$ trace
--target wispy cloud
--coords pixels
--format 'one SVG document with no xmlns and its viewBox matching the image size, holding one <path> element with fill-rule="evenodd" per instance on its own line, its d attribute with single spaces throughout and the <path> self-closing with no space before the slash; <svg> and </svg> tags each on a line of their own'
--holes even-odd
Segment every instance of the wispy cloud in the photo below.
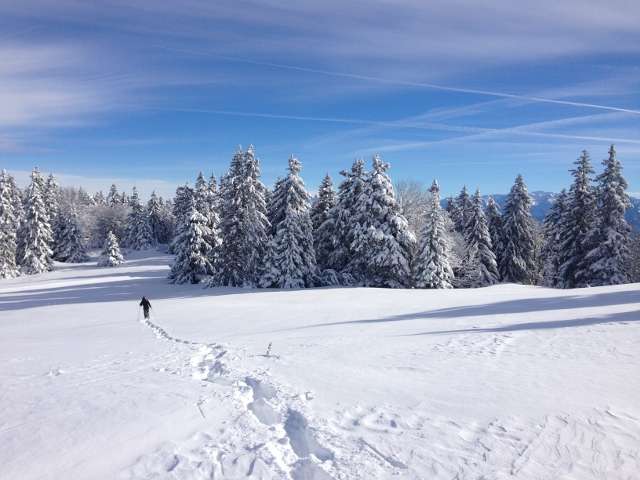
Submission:
<svg viewBox="0 0 640 480">
<path fill-rule="evenodd" d="M 422 88 L 458 93 L 462 93 L 530 102 L 555 104 L 593 109 L 613 111 L 640 115 L 640 110 L 629 108 L 591 103 L 566 100 L 537 96 L 504 92 L 492 90 L 459 87 L 448 85 L 404 80 L 345 72 L 333 71 L 286 64 L 258 61 L 222 55 L 216 55 L 216 57 L 224 60 L 274 68 L 322 75 L 334 77 L 351 79 L 395 85 L 403 87 Z"/>
<path fill-rule="evenodd" d="M 536 122 L 503 128 L 486 128 L 481 132 L 464 135 L 432 141 L 400 142 L 372 147 L 360 150 L 355 154 L 366 154 L 380 152 L 395 152 L 420 149 L 435 145 L 449 144 L 485 140 L 492 138 L 525 136 L 550 139 L 571 140 L 605 143 L 622 143 L 636 145 L 640 145 L 640 139 L 634 138 L 607 137 L 601 136 L 560 133 L 542 131 L 545 129 L 572 126 L 602 121 L 607 119 L 618 118 L 623 114 L 617 113 L 609 113 L 565 118 L 540 122 Z"/>
</svg>

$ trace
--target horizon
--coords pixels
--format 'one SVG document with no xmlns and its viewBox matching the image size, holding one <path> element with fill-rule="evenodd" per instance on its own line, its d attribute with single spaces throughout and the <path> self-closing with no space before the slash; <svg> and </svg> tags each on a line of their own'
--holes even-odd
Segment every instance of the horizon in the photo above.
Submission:
<svg viewBox="0 0 640 480">
<path fill-rule="evenodd" d="M 253 143 L 261 162 L 264 184 L 270 185 L 285 172 L 287 158 L 293 153 L 303 164 L 302 174 L 310 191 L 315 191 L 325 172 L 338 184 L 340 172 L 356 158 L 368 159 L 377 152 L 390 164 L 393 181 L 412 179 L 427 184 L 438 177 L 445 197 L 456 194 L 464 184 L 487 194 L 507 193 L 516 175 L 522 173 L 530 191 L 558 192 L 570 182 L 568 170 L 584 148 L 589 152 L 596 172 L 611 143 L 615 143 L 632 195 L 639 196 L 640 188 L 640 35 L 636 21 L 640 7 L 619 2 L 550 2 L 524 9 L 499 0 L 483 7 L 475 2 L 435 2 L 426 7 L 419 2 L 359 4 L 334 3 L 289 5 L 278 2 L 216 2 L 216 6 L 194 1 L 159 5 L 140 0 L 123 3 L 112 0 L 89 6 L 70 0 L 51 5 L 40 0 L 28 0 L 19 4 L 0 5 L 0 52 L 5 60 L 1 68 L 0 163 L 18 178 L 34 166 L 55 174 L 61 184 L 106 191 L 113 182 L 124 191 L 136 184 L 144 197 L 155 190 L 167 198 L 183 182 L 193 183 L 198 171 L 218 176 L 226 170 L 236 145 Z"/>
</svg>

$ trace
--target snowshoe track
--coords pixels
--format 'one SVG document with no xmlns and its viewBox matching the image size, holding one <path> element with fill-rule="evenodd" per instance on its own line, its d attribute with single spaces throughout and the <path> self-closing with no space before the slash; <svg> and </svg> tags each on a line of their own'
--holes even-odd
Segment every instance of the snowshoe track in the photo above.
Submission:
<svg viewBox="0 0 640 480">
<path fill-rule="evenodd" d="M 122 478 L 164 478 L 197 479 L 242 478 L 309 480 L 330 480 L 337 477 L 334 451 L 325 446 L 325 439 L 320 440 L 317 430 L 310 426 L 306 396 L 287 392 L 285 388 L 274 383 L 265 371 L 242 373 L 231 364 L 238 356 L 231 355 L 226 347 L 215 343 L 207 344 L 174 337 L 148 318 L 141 322 L 150 329 L 158 339 L 182 345 L 190 357 L 185 363 L 191 370 L 191 377 L 205 386 L 211 384 L 227 390 L 226 396 L 219 390 L 205 389 L 195 405 L 206 423 L 207 404 L 213 400 L 231 401 L 235 415 L 232 421 L 216 432 L 200 432 L 181 444 L 167 443 L 154 452 L 143 456 L 122 474 Z"/>
</svg>

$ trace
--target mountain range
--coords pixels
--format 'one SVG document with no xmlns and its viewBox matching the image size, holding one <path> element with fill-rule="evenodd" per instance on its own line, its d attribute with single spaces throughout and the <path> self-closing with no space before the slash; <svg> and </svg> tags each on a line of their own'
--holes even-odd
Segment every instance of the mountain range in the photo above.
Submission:
<svg viewBox="0 0 640 480">
<path fill-rule="evenodd" d="M 533 201 L 531 212 L 533 217 L 539 221 L 542 221 L 550 208 L 557 194 L 556 193 L 541 191 L 535 191 L 529 193 Z M 640 198 L 630 197 L 631 205 L 627 210 L 625 216 L 627 221 L 636 232 L 640 232 Z M 493 197 L 502 209 L 503 208 L 508 194 L 494 194 Z M 486 202 L 488 196 L 483 198 Z"/>
</svg>

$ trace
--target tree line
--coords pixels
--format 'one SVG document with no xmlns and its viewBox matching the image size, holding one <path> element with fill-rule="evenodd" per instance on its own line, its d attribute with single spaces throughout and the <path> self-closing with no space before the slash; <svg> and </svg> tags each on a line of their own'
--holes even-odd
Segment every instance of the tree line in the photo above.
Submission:
<svg viewBox="0 0 640 480">
<path fill-rule="evenodd" d="M 65 262 L 82 262 L 88 260 L 87 249 L 103 246 L 108 255 L 99 262 L 104 265 L 115 265 L 122 262 L 120 244 L 132 249 L 143 249 L 171 241 L 175 226 L 172 202 L 164 200 L 153 193 L 146 205 L 142 205 L 135 187 L 131 196 L 119 192 L 114 184 L 106 196 L 101 191 L 92 196 L 81 188 L 60 188 L 52 174 L 45 178 L 36 167 L 31 174 L 29 186 L 22 190 L 16 184 L 15 179 L 4 170 L 0 174 L 0 278 L 11 278 L 22 274 L 27 275 L 41 273 L 52 269 L 54 260 Z"/>
<path fill-rule="evenodd" d="M 464 188 L 442 208 L 438 181 L 434 181 L 428 190 L 400 184 L 395 188 L 389 175 L 389 164 L 375 155 L 368 170 L 362 160 L 356 160 L 349 170 L 342 171 L 337 192 L 329 175 L 324 176 L 315 199 L 309 195 L 301 175 L 302 164 L 295 156 L 289 159 L 286 174 L 269 189 L 260 181 L 260 166 L 253 147 L 234 153 L 227 173 L 218 180 L 198 175 L 194 186 L 179 186 L 172 201 L 154 195 L 143 205 L 134 188 L 132 196 L 119 193 L 114 184 L 106 196 L 99 192 L 92 196 L 80 189 L 60 189 L 51 175 L 47 180 L 35 169 L 30 184 L 22 193 L 5 171 L 0 175 L 0 278 L 49 270 L 53 261 L 85 261 L 87 246 L 105 245 L 100 265 L 116 265 L 122 261 L 120 246 L 140 250 L 167 243 L 175 258 L 168 278 L 175 283 L 205 283 L 210 286 L 245 286 L 267 288 L 305 288 L 317 286 L 350 285 L 397 288 L 462 288 L 486 286 L 502 282 L 545 285 L 558 288 L 618 284 L 638 279 L 638 244 L 623 216 L 629 202 L 620 162 L 612 145 L 596 178 L 587 151 L 583 152 L 571 172 L 574 183 L 557 197 L 542 225 L 531 217 L 532 202 L 522 175 L 517 176 L 502 210 L 490 196 L 485 204 L 478 190 L 471 194 Z"/>
</svg>

